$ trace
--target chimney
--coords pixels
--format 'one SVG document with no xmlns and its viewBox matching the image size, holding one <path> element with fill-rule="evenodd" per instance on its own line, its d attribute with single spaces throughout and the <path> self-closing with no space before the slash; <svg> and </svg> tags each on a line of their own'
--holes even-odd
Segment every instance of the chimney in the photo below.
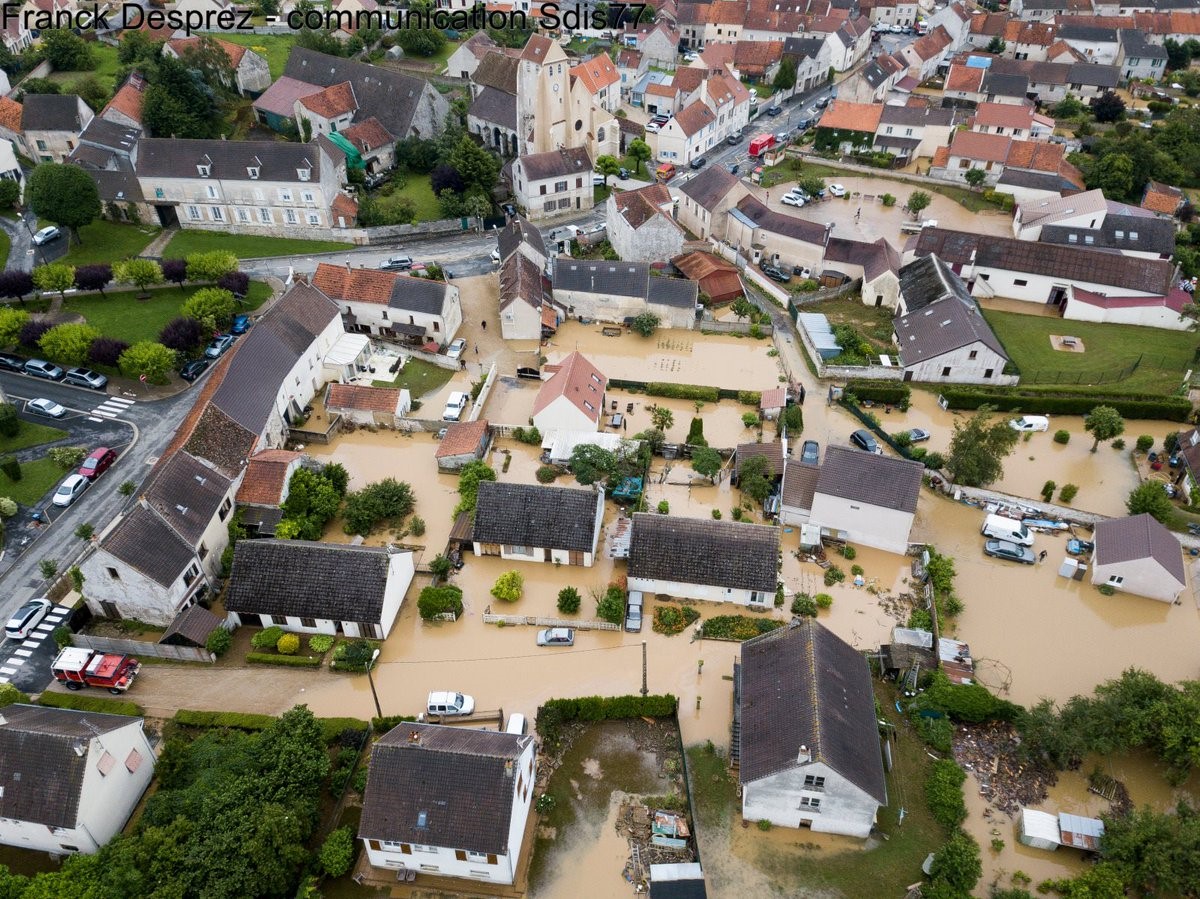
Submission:
<svg viewBox="0 0 1200 899">
<path fill-rule="evenodd" d="M 505 764 L 505 776 L 509 778 L 513 777 L 514 771 L 514 761 L 511 759 L 506 759 Z"/>
<path fill-rule="evenodd" d="M 408 739 L 409 743 L 415 745 L 419 745 L 420 741 L 420 732 L 416 730 L 409 731 Z"/>
<path fill-rule="evenodd" d="M 805 764 L 812 761 L 812 757 L 811 752 L 806 745 L 801 745 L 799 748 L 798 758 L 797 759 L 798 763 Z"/>
</svg>

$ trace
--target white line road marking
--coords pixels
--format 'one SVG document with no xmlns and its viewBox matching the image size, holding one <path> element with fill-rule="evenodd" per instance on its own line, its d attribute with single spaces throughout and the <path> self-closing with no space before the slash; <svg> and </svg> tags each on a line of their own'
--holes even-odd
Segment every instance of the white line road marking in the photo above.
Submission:
<svg viewBox="0 0 1200 899">
<path fill-rule="evenodd" d="M 10 675 L 18 672 L 15 668 L 5 667 L 0 667 L 0 674 Z"/>
<path fill-rule="evenodd" d="M 98 417 L 93 416 L 89 416 L 87 420 L 94 423 L 102 423 L 105 419 Z"/>
<path fill-rule="evenodd" d="M 27 660 L 24 658 L 11 658 L 8 663 L 13 666 L 23 666 Z"/>
<path fill-rule="evenodd" d="M 29 649 L 25 649 L 21 648 L 14 651 L 14 655 L 23 658 L 27 659 L 33 655 L 33 651 Z"/>
</svg>

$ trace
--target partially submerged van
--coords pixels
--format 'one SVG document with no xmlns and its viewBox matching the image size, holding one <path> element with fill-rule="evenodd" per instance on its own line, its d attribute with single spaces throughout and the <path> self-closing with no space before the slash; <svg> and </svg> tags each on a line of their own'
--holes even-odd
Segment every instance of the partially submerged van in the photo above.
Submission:
<svg viewBox="0 0 1200 899">
<path fill-rule="evenodd" d="M 1025 546 L 1032 546 L 1034 542 L 1034 535 L 1022 522 L 995 514 L 987 514 L 980 532 L 985 536 L 994 539 L 1006 541 Z"/>
<path fill-rule="evenodd" d="M 1046 416 L 1032 415 L 1026 415 L 1019 418 L 1010 420 L 1009 426 L 1015 430 L 1022 432 L 1047 431 L 1049 427 L 1049 420 Z"/>
<path fill-rule="evenodd" d="M 527 728 L 527 723 L 526 718 L 523 714 L 515 713 L 510 716 L 504 732 L 508 734 L 525 735 Z"/>
</svg>

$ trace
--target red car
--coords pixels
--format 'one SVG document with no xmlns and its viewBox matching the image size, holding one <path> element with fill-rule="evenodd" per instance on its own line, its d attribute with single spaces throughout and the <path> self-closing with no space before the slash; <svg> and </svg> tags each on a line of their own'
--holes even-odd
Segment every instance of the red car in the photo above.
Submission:
<svg viewBox="0 0 1200 899">
<path fill-rule="evenodd" d="M 84 461 L 77 473 L 90 480 L 94 480 L 107 470 L 117 460 L 117 455 L 112 449 L 101 447 L 94 450 Z"/>
</svg>

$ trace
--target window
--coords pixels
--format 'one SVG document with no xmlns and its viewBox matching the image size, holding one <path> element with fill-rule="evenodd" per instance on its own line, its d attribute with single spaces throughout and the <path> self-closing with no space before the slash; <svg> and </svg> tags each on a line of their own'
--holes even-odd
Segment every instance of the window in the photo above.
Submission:
<svg viewBox="0 0 1200 899">
<path fill-rule="evenodd" d="M 539 185 L 539 195 L 546 195 L 547 191 L 546 185 Z"/>
<path fill-rule="evenodd" d="M 889 125 L 885 129 L 885 134 L 891 135 L 893 132 L 893 127 Z"/>
<path fill-rule="evenodd" d="M 248 167 L 247 170 L 248 177 L 252 180 L 257 180 L 259 176 L 260 170 L 258 167 Z"/>
<path fill-rule="evenodd" d="M 1014 279 L 1014 286 L 1022 287 L 1028 285 L 1028 281 L 1025 279 Z"/>
<path fill-rule="evenodd" d="M 280 201 L 284 203 L 288 203 L 292 202 L 292 193 L 290 189 L 286 188 L 282 188 L 279 192 Z"/>
<path fill-rule="evenodd" d="M 106 570 L 107 573 L 110 578 L 116 580 L 120 580 L 119 572 L 115 568 L 111 567 L 107 567 Z"/>
<path fill-rule="evenodd" d="M 985 370 L 984 375 L 984 379 L 991 379 L 994 370 L 989 368 L 989 369 Z"/>
<path fill-rule="evenodd" d="M 566 198 L 558 200 L 557 207 L 560 209 L 569 208 L 571 204 L 570 198 Z"/>
<path fill-rule="evenodd" d="M 1118 240 L 1123 240 L 1125 236 L 1125 232 L 1122 230 L 1115 230 L 1115 238 Z"/>
<path fill-rule="evenodd" d="M 577 176 L 575 186 L 577 189 L 582 187 L 582 178 Z"/>
<path fill-rule="evenodd" d="M 944 367 L 942 370 L 942 377 L 949 377 L 951 372 L 951 367 Z"/>
<path fill-rule="evenodd" d="M 206 178 L 210 176 L 211 171 L 211 167 L 208 165 L 198 165 L 197 167 L 199 175 Z"/>
<path fill-rule="evenodd" d="M 1078 242 L 1078 235 L 1074 233 L 1068 234 L 1068 243 L 1074 244 Z"/>
<path fill-rule="evenodd" d="M 979 275 L 980 279 L 984 281 L 989 281 L 990 279 L 990 275 L 986 273 L 983 273 Z"/>
<path fill-rule="evenodd" d="M 493 857 L 485 853 L 467 852 L 467 856 L 470 861 L 487 863 L 490 857 Z"/>
<path fill-rule="evenodd" d="M 47 146 L 45 141 L 41 140 L 36 141 L 38 151 L 47 151 Z M 206 173 L 201 172 L 205 175 Z"/>
<path fill-rule="evenodd" d="M 382 319 L 385 321 L 389 320 L 388 319 L 388 314 L 386 310 L 385 310 L 381 312 Z"/>
<path fill-rule="evenodd" d="M 206 185 L 206 190 L 208 198 L 216 198 L 217 194 L 215 186 L 210 184 L 211 185 Z"/>
<path fill-rule="evenodd" d="M 804 810 L 820 811 L 821 799 L 817 797 L 802 796 L 800 802 L 800 808 Z"/>
<path fill-rule="evenodd" d="M 1109 577 L 1107 584 L 1111 586 L 1118 586 L 1122 585 L 1124 580 L 1123 576 L 1118 576 L 1114 575 Z"/>
<path fill-rule="evenodd" d="M 1085 244 L 1089 245 L 1094 244 L 1094 235 L 1085 235 L 1084 240 Z"/>
<path fill-rule="evenodd" d="M 304 191 L 302 194 L 302 198 L 303 202 L 308 203 L 314 203 L 315 201 L 313 192 L 309 191 Z"/>
<path fill-rule="evenodd" d="M 316 628 L 317 626 L 316 620 L 313 618 L 307 618 L 301 617 L 301 626 L 308 628 Z"/>
<path fill-rule="evenodd" d="M 207 557 L 209 551 L 206 545 L 202 543 L 200 546 L 198 554 L 199 559 L 202 561 Z"/>
<path fill-rule="evenodd" d="M 190 587 L 195 580 L 199 577 L 200 571 L 198 565 L 192 564 L 185 572 L 183 577 L 185 586 Z"/>
<path fill-rule="evenodd" d="M 259 218 L 261 223 L 266 224 L 273 224 L 273 219 L 270 210 L 264 207 L 259 209 Z"/>
<path fill-rule="evenodd" d="M 532 554 L 529 547 L 521 545 L 510 545 L 508 548 L 510 554 L 517 555 L 530 555 Z"/>
<path fill-rule="evenodd" d="M 320 225 L 320 216 L 316 213 L 308 213 L 308 223 L 311 225 Z"/>
<path fill-rule="evenodd" d="M 806 789 L 823 790 L 825 785 L 825 776 L 806 775 L 804 779 L 804 788 Z"/>
<path fill-rule="evenodd" d="M 201 214 L 199 208 L 196 206 L 192 205 L 188 207 L 188 215 L 190 220 L 197 221 L 201 219 Z"/>
<path fill-rule="evenodd" d="M 595 411 L 594 405 L 589 402 L 585 400 L 584 405 L 587 410 L 591 412 Z"/>
<path fill-rule="evenodd" d="M 287 224 L 297 224 L 297 217 L 295 211 L 290 208 L 284 210 L 285 220 Z"/>
<path fill-rule="evenodd" d="M 237 213 L 238 221 L 242 223 L 250 223 L 250 218 L 249 211 L 243 208 L 237 208 Z"/>
<path fill-rule="evenodd" d="M 224 222 L 225 218 L 224 215 L 224 211 L 220 206 L 210 207 L 210 215 L 212 220 L 218 222 Z"/>
<path fill-rule="evenodd" d="M 966 169 L 970 167 L 970 161 L 966 159 L 960 159 L 959 164 L 959 169 Z"/>
<path fill-rule="evenodd" d="M 219 512 L 219 516 L 222 521 L 226 520 L 232 507 L 232 500 L 226 497 L 221 506 Z"/>
<path fill-rule="evenodd" d="M 568 190 L 569 182 L 565 180 L 555 182 L 554 189 L 554 193 L 559 193 L 564 192 Z"/>
<path fill-rule="evenodd" d="M 906 136 L 910 136 L 911 137 L 913 133 L 913 129 L 911 128 L 906 128 L 906 133 L 905 131 Z"/>
<path fill-rule="evenodd" d="M 977 351 L 972 350 L 969 354 L 969 359 L 974 361 L 977 357 Z"/>
<path fill-rule="evenodd" d="M 297 173 L 299 180 L 304 181 L 309 181 L 311 177 L 311 169 L 298 169 Z"/>
<path fill-rule="evenodd" d="M 160 199 L 165 197 L 164 189 L 160 187 L 155 187 L 155 197 Z"/>
<path fill-rule="evenodd" d="M 1132 242 L 1138 240 L 1138 232 L 1132 230 L 1129 234 L 1129 238 Z"/>
</svg>

